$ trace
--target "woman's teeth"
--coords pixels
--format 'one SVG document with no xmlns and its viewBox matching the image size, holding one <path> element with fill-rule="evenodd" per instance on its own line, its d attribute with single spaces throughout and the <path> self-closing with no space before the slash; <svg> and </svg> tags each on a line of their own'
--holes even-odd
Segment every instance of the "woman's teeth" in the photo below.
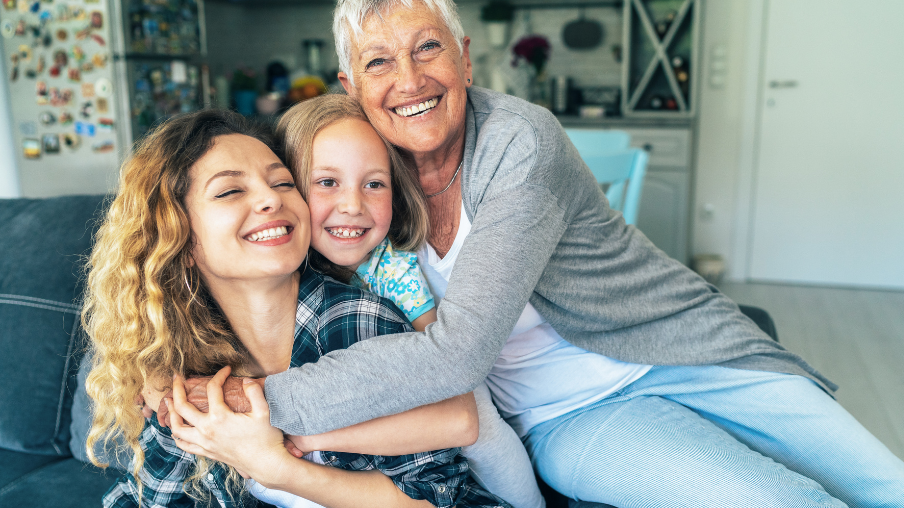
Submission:
<svg viewBox="0 0 904 508">
<path fill-rule="evenodd" d="M 407 117 L 427 111 L 434 108 L 438 102 L 438 98 L 434 98 L 416 105 L 408 107 L 403 107 L 395 108 L 395 112 L 400 116 Z"/>
<path fill-rule="evenodd" d="M 366 229 L 337 228 L 326 228 L 327 232 L 333 236 L 341 238 L 355 238 L 359 237 L 365 233 Z"/>
<path fill-rule="evenodd" d="M 284 236 L 288 233 L 288 228 L 284 226 L 280 227 L 272 228 L 257 232 L 248 236 L 249 241 L 264 241 L 273 239 L 278 238 Z"/>
</svg>

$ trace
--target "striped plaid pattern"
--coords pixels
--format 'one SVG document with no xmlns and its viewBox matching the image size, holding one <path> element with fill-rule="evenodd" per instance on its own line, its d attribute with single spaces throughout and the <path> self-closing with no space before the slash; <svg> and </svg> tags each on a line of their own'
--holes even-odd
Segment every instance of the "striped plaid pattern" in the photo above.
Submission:
<svg viewBox="0 0 904 508">
<path fill-rule="evenodd" d="M 295 367 L 315 361 L 331 351 L 346 348 L 356 342 L 378 336 L 409 331 L 411 327 L 404 315 L 390 301 L 370 293 L 347 286 L 309 269 L 303 276 L 300 283 L 291 366 Z M 323 451 L 322 455 L 326 464 L 347 470 L 379 470 L 388 476 L 405 494 L 414 499 L 425 499 L 438 508 L 457 506 L 461 508 L 512 508 L 506 502 L 480 488 L 470 476 L 467 462 L 457 448 L 393 457 Z M 140 474 L 142 482 L 142 505 L 153 507 L 188 507 L 196 504 L 184 491 L 184 483 L 194 464 L 194 456 L 179 449 L 167 428 L 161 428 L 153 416 L 148 421 L 141 437 L 141 445 L 146 455 L 144 466 Z M 203 481 L 218 504 L 224 508 L 256 507 L 264 504 L 249 496 L 227 490 L 225 481 L 228 470 L 218 463 Z M 129 508 L 138 506 L 137 484 L 131 474 L 126 474 L 108 491 L 103 500 L 104 507 Z"/>
</svg>

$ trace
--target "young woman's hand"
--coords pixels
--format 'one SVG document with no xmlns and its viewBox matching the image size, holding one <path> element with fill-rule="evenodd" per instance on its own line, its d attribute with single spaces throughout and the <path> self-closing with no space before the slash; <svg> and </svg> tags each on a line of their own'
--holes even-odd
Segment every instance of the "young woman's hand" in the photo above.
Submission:
<svg viewBox="0 0 904 508">
<path fill-rule="evenodd" d="M 175 376 L 173 384 L 173 399 L 164 399 L 169 408 L 172 434 L 180 448 L 188 452 L 226 463 L 240 470 L 244 474 L 264 483 L 273 478 L 281 478 L 281 472 L 285 470 L 287 460 L 296 460 L 286 450 L 283 444 L 283 435 L 281 431 L 271 426 L 269 420 L 269 408 L 260 385 L 249 379 L 243 383 L 243 391 L 250 403 L 250 413 L 234 413 L 223 401 L 223 384 L 229 376 L 230 370 L 227 366 L 210 379 L 206 386 L 208 412 L 204 413 L 188 401 L 183 380 Z"/>
</svg>

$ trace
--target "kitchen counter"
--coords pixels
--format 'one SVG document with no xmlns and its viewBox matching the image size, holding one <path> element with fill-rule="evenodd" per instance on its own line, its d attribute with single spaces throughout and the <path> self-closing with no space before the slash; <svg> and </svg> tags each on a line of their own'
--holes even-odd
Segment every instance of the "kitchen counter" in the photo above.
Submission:
<svg viewBox="0 0 904 508">
<path fill-rule="evenodd" d="M 617 117 L 589 118 L 584 118 L 574 115 L 555 115 L 562 125 L 567 128 L 601 128 L 605 129 L 620 128 L 624 129 L 635 128 L 691 128 L 694 120 L 686 118 L 671 118 Z"/>
</svg>

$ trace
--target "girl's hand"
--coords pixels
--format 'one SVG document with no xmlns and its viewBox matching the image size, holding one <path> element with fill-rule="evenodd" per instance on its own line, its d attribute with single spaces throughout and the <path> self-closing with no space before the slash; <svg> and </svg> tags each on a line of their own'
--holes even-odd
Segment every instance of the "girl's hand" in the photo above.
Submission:
<svg viewBox="0 0 904 508">
<path fill-rule="evenodd" d="M 259 481 L 269 478 L 279 478 L 287 459 L 294 459 L 283 446 L 283 433 L 269 424 L 269 409 L 261 387 L 252 380 L 246 380 L 243 385 L 244 391 L 251 404 L 251 411 L 247 413 L 235 413 L 224 403 L 222 387 L 230 372 L 230 367 L 224 367 L 206 385 L 209 412 L 203 413 L 187 401 L 185 388 L 181 378 L 175 376 L 173 384 L 173 399 L 166 400 L 169 409 L 172 434 L 181 450 L 223 462 L 238 469 L 245 476 L 249 476 Z"/>
</svg>

